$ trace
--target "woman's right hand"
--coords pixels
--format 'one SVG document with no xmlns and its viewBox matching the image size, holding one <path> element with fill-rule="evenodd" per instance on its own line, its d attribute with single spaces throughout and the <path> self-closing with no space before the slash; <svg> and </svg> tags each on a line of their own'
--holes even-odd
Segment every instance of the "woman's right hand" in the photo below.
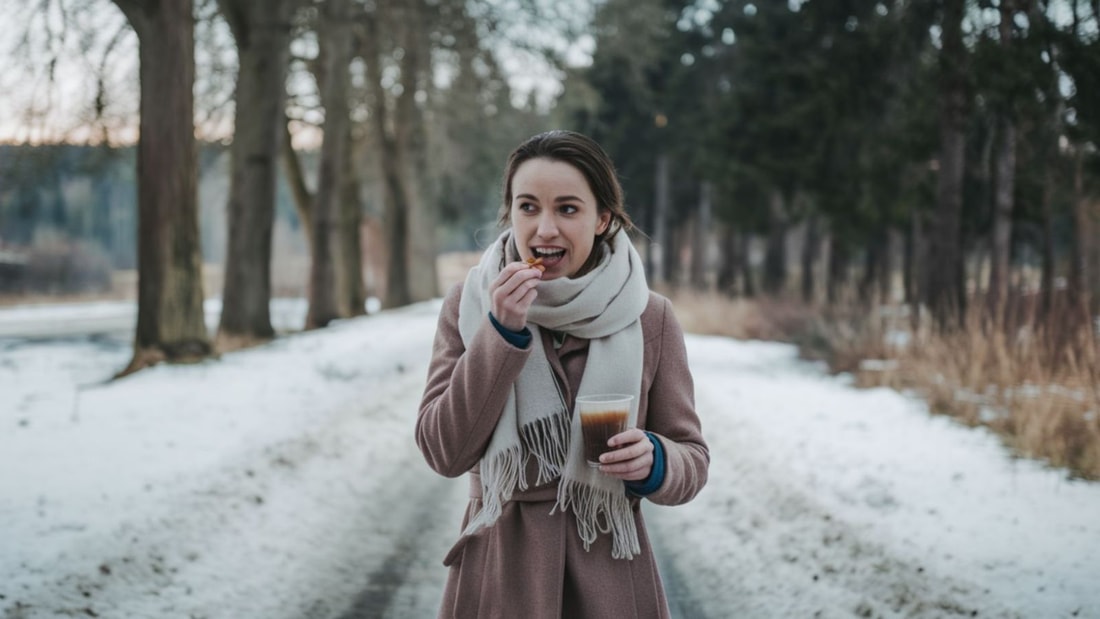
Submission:
<svg viewBox="0 0 1100 619">
<path fill-rule="evenodd" d="M 490 284 L 489 291 L 492 302 L 491 312 L 498 322 L 507 329 L 514 331 L 522 331 L 526 325 L 528 312 L 537 295 L 536 287 L 542 276 L 542 271 L 521 261 L 507 264 L 494 282 Z"/>
</svg>

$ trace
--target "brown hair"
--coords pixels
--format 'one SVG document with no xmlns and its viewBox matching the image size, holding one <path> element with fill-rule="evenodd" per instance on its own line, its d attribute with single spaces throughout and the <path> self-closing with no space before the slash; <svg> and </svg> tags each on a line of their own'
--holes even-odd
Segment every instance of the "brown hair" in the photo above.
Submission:
<svg viewBox="0 0 1100 619">
<path fill-rule="evenodd" d="M 580 171 L 585 178 L 597 202 L 598 212 L 610 212 L 611 218 L 608 227 L 597 237 L 591 254 L 579 273 L 588 272 L 598 261 L 601 253 L 597 250 L 601 243 L 607 243 L 612 250 L 611 242 L 620 229 L 632 230 L 633 224 L 625 209 L 623 192 L 611 159 L 599 144 L 587 136 L 567 130 L 553 130 L 530 137 L 518 146 L 510 155 L 505 170 L 503 181 L 503 202 L 499 222 L 503 227 L 510 223 L 512 195 L 512 182 L 516 172 L 523 163 L 532 159 L 541 158 L 567 163 Z"/>
</svg>

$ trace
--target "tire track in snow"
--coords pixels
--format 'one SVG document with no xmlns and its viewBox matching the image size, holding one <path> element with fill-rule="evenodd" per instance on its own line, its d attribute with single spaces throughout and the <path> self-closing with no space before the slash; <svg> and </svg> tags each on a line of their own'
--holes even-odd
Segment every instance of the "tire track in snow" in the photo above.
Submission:
<svg viewBox="0 0 1100 619">
<path fill-rule="evenodd" d="M 426 469 L 405 480 L 399 489 L 400 496 L 393 498 L 389 504 L 395 507 L 393 518 L 404 520 L 389 555 L 366 576 L 364 587 L 356 596 L 350 607 L 339 619 L 377 619 L 436 616 L 442 596 L 446 573 L 442 560 L 450 546 L 457 538 L 462 506 L 466 499 L 465 485 L 436 475 Z"/>
</svg>

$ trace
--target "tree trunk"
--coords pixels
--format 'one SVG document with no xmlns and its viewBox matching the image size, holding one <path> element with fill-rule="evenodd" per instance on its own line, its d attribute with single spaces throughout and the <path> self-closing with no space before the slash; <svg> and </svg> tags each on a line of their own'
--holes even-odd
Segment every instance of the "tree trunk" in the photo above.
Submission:
<svg viewBox="0 0 1100 619">
<path fill-rule="evenodd" d="M 878 294 L 881 303 L 890 303 L 894 300 L 892 296 L 894 279 L 896 271 L 898 249 L 900 242 L 900 232 L 894 228 L 890 228 L 886 231 L 884 240 L 885 246 L 882 258 L 882 262 L 878 278 Z"/>
<path fill-rule="evenodd" d="M 1075 320 L 1090 321 L 1091 297 L 1088 257 L 1090 241 L 1095 241 L 1095 237 L 1090 235 L 1090 226 L 1091 220 L 1088 201 L 1084 188 L 1084 153 L 1079 148 L 1075 158 L 1073 197 L 1073 228 L 1074 232 L 1070 250 L 1070 265 L 1068 287 L 1068 301 L 1070 305 L 1071 315 Z"/>
<path fill-rule="evenodd" d="M 219 5 L 229 24 L 237 45 L 240 66 L 237 79 L 235 126 L 231 155 L 231 179 L 228 208 L 228 236 L 222 309 L 218 337 L 220 348 L 233 348 L 270 338 L 275 334 L 270 322 L 271 276 L 270 272 L 279 144 L 286 132 L 284 118 L 285 84 L 289 54 L 291 0 L 219 0 Z"/>
<path fill-rule="evenodd" d="M 1054 243 L 1055 243 L 1053 206 L 1054 176 L 1051 164 L 1047 164 L 1041 200 L 1041 229 L 1042 245 L 1041 249 L 1039 307 L 1038 320 L 1045 325 L 1053 311 L 1054 292 L 1055 260 Z"/>
<path fill-rule="evenodd" d="M 131 0 L 115 0 L 139 37 L 140 115 L 137 159 L 138 209 L 138 312 L 133 358 L 124 373 L 130 373 L 163 360 L 190 361 L 210 355 L 211 348 L 204 320 L 202 267 L 197 210 L 197 153 L 193 126 L 194 44 L 194 23 L 191 0 L 166 0 L 159 2 Z"/>
<path fill-rule="evenodd" d="M 1100 235 L 1100 201 L 1094 198 L 1085 204 L 1088 224 L 1083 232 L 1084 238 L 1091 240 L 1085 247 L 1088 267 L 1086 280 L 1090 294 L 1091 303 L 1089 309 L 1090 316 L 1095 320 L 1100 319 L 1100 243 L 1096 240 Z"/>
<path fill-rule="evenodd" d="M 658 286 L 668 283 L 669 266 L 666 262 L 666 248 L 670 242 L 668 226 L 668 217 L 670 205 L 669 162 L 667 153 L 659 152 L 656 159 L 653 234 L 648 254 L 651 270 L 651 281 Z"/>
<path fill-rule="evenodd" d="M 906 239 L 904 259 L 904 274 L 905 302 L 909 307 L 911 327 L 915 333 L 920 327 L 921 295 L 920 284 L 923 276 L 918 261 L 918 257 L 924 255 L 924 243 L 922 218 L 919 211 L 913 210 Z"/>
<path fill-rule="evenodd" d="M 704 181 L 700 185 L 700 194 L 694 229 L 694 238 L 692 243 L 691 284 L 696 290 L 707 290 L 707 261 L 712 215 L 712 186 L 710 182 Z"/>
<path fill-rule="evenodd" d="M 740 266 L 737 261 L 738 255 L 737 245 L 738 241 L 738 235 L 735 227 L 729 223 L 721 226 L 721 256 L 717 276 L 717 288 L 720 293 L 735 297 L 736 291 L 737 278 L 740 271 Z"/>
<path fill-rule="evenodd" d="M 918 216 L 914 209 L 910 217 L 910 225 L 906 227 L 904 241 L 902 259 L 902 282 L 904 303 L 908 304 L 913 303 L 917 296 L 914 289 L 915 273 L 915 257 L 918 253 L 916 248 L 917 238 Z"/>
<path fill-rule="evenodd" d="M 422 0 L 399 2 L 402 9 L 397 14 L 402 37 L 401 78 L 403 88 L 397 99 L 394 117 L 402 185 L 406 198 L 407 213 L 405 217 L 406 253 L 403 257 L 407 265 L 409 297 L 412 302 L 428 300 L 438 296 L 436 219 L 429 196 L 425 171 L 428 164 L 427 152 L 426 123 L 416 100 L 423 75 L 430 73 L 431 49 L 424 19 L 425 6 Z"/>
<path fill-rule="evenodd" d="M 763 287 L 766 293 L 773 295 L 779 294 L 783 291 L 786 281 L 786 250 L 787 220 L 784 197 L 780 191 L 774 190 L 771 195 L 769 201 L 769 227 L 766 246 Z"/>
<path fill-rule="evenodd" d="M 995 156 L 995 180 L 990 278 L 988 296 L 988 312 L 995 322 L 1002 322 L 1007 293 L 1010 262 L 1010 247 L 1012 232 L 1012 216 L 1014 205 L 1016 150 L 1016 127 L 1009 108 L 999 114 L 999 144 Z M 1000 44 L 1007 51 L 1012 44 L 1012 27 L 1013 11 L 1008 2 L 1001 2 Z"/>
<path fill-rule="evenodd" d="M 874 302 L 876 293 L 881 291 L 881 281 L 884 275 L 884 271 L 888 273 L 889 267 L 889 230 L 883 230 L 873 233 L 867 245 L 864 260 L 863 274 L 858 287 L 859 300 L 865 305 Z"/>
<path fill-rule="evenodd" d="M 379 155 L 384 204 L 382 222 L 385 237 L 388 242 L 386 284 L 382 299 L 382 308 L 400 307 L 412 303 L 408 282 L 406 215 L 408 211 L 407 198 L 401 179 L 399 145 L 390 132 L 389 107 L 387 103 L 382 70 L 383 57 L 379 41 L 380 21 L 384 18 L 377 8 L 366 17 L 366 34 L 363 40 L 367 80 L 371 90 L 370 107 L 373 127 L 380 150 Z"/>
<path fill-rule="evenodd" d="M 737 244 L 737 263 L 740 267 L 742 274 L 742 289 L 745 297 L 754 297 L 756 294 L 756 287 L 752 271 L 750 252 L 751 235 L 746 232 L 741 232 L 739 241 Z"/>
<path fill-rule="evenodd" d="M 965 156 L 966 89 L 965 78 L 966 51 L 962 38 L 962 24 L 965 0 L 944 0 L 942 35 L 943 45 L 940 54 L 940 130 L 941 152 L 939 164 L 937 205 L 929 223 L 927 265 L 924 296 L 934 319 L 939 327 L 949 329 L 959 325 L 965 308 L 965 284 L 962 275 L 961 219 Z"/>
<path fill-rule="evenodd" d="M 850 256 L 847 244 L 834 234 L 831 239 L 827 268 L 826 297 L 828 306 L 835 306 L 840 302 L 848 283 L 848 272 Z"/>
<path fill-rule="evenodd" d="M 666 283 L 675 290 L 684 280 L 684 272 L 683 249 L 686 243 L 685 238 L 685 227 L 681 220 L 668 221 L 667 241 L 662 250 L 666 274 Z"/>
<path fill-rule="evenodd" d="M 389 244 L 386 283 L 382 306 L 388 308 L 401 306 L 438 296 L 436 219 L 432 202 L 424 189 L 427 179 L 423 172 L 427 164 L 427 139 L 424 133 L 426 123 L 416 100 L 422 81 L 431 69 L 430 43 L 424 22 L 426 7 L 418 0 L 410 3 L 380 3 L 366 16 L 367 33 L 363 41 L 368 83 L 371 90 L 371 114 L 380 149 L 380 162 L 384 201 L 383 223 Z M 395 97 L 391 114 L 382 67 L 385 61 L 378 34 L 380 28 L 394 28 L 400 48 L 400 91 Z"/>
<path fill-rule="evenodd" d="M 411 303 L 412 299 L 408 284 L 408 262 L 403 258 L 407 253 L 407 237 L 404 233 L 407 227 L 406 218 L 407 209 L 400 179 L 396 167 L 396 158 L 392 154 L 393 150 L 383 147 L 383 163 L 384 193 L 386 200 L 384 211 L 384 227 L 389 245 L 385 292 L 382 302 L 382 308 L 400 307 Z M 383 144 L 390 143 L 392 148 L 392 140 L 383 140 Z"/>
<path fill-rule="evenodd" d="M 323 6 L 321 43 L 324 48 L 324 77 L 320 101 L 326 112 L 317 187 L 312 212 L 313 235 L 309 306 L 306 328 L 321 328 L 340 316 L 336 291 L 336 263 L 340 238 L 337 228 L 339 221 L 339 209 L 350 119 L 348 98 L 349 68 L 352 50 L 349 9 L 349 0 L 328 0 Z"/>
<path fill-rule="evenodd" d="M 337 276 L 337 293 L 339 312 L 341 316 L 360 316 L 366 313 L 365 303 L 366 299 L 362 265 L 362 212 L 359 193 L 359 181 L 353 161 L 352 148 L 345 149 L 342 165 L 343 169 L 339 205 L 340 224 L 338 233 L 340 237 Z M 349 125 L 348 145 L 352 142 Z"/>
<path fill-rule="evenodd" d="M 803 303 L 812 304 L 814 300 L 815 280 L 814 267 L 821 250 L 821 236 L 818 215 L 810 215 L 808 219 L 805 240 L 802 248 L 801 263 L 801 292 Z"/>
</svg>

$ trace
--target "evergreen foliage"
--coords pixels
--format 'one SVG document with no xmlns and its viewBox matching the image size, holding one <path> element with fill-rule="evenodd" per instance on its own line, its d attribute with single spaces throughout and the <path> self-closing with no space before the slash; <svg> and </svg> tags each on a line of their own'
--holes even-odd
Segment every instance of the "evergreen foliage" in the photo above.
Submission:
<svg viewBox="0 0 1100 619">
<path fill-rule="evenodd" d="M 962 129 L 965 140 L 958 254 L 972 290 L 984 290 L 997 183 L 1011 183 L 1014 266 L 1018 270 L 1046 259 L 1049 272 L 1066 273 L 1070 261 L 1093 250 L 1067 234 L 1084 203 L 1097 211 L 1100 171 L 1100 47 L 1095 3 L 1029 0 L 969 1 L 963 4 L 961 61 L 944 63 L 944 2 L 792 0 L 788 2 L 646 0 L 642 2 L 607 0 L 598 13 L 594 30 L 598 44 L 591 67 L 570 73 L 563 102 L 577 127 L 596 136 L 611 150 L 624 175 L 632 208 L 644 210 L 653 202 L 656 151 L 672 153 L 675 184 L 671 227 L 691 221 L 700 180 L 714 184 L 714 211 L 723 227 L 753 236 L 783 234 L 792 226 L 822 220 L 831 249 L 829 277 L 845 278 L 849 263 L 862 262 L 864 278 L 891 254 L 889 239 L 909 239 L 913 270 L 926 263 L 919 252 L 938 209 L 937 178 L 943 174 L 941 112 L 945 103 L 942 79 L 955 79 L 963 93 Z M 1007 122 L 1014 131 L 1015 176 L 999 179 L 994 166 L 1001 152 Z M 926 286 L 905 286 L 926 296 L 935 293 L 936 275 L 912 271 Z M 669 120 L 665 128 L 654 126 L 658 113 Z M 1016 289 L 1026 292 L 1025 277 L 1017 276 Z M 683 244 L 683 234 L 668 241 Z"/>
</svg>

